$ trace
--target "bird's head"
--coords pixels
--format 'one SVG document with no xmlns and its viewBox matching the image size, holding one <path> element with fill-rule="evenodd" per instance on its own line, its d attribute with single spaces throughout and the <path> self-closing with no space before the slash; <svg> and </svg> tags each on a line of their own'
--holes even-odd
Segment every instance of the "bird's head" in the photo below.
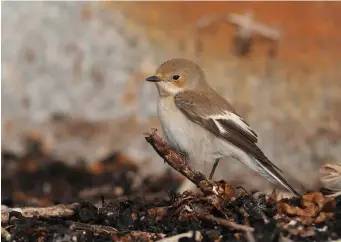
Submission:
<svg viewBox="0 0 341 242">
<path fill-rule="evenodd" d="M 201 68 L 195 63 L 189 60 L 183 59 L 171 59 L 161 64 L 153 76 L 146 78 L 146 81 L 155 82 L 156 85 L 159 92 L 160 96 L 172 96 L 184 91 L 188 90 L 192 90 L 198 88 L 206 86 L 205 75 Z"/>
</svg>

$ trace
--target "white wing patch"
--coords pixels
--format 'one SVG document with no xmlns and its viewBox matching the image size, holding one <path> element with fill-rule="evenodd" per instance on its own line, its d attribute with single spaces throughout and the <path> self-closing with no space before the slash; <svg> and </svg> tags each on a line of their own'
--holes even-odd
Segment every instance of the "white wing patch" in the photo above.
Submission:
<svg viewBox="0 0 341 242">
<path fill-rule="evenodd" d="M 219 131 L 219 132 L 224 133 L 226 133 L 226 131 L 222 125 L 215 119 L 211 117 L 210 117 L 214 122 L 217 127 Z"/>
<path fill-rule="evenodd" d="M 217 120 L 221 119 L 222 120 L 229 120 L 233 122 L 249 134 L 256 138 L 257 138 L 255 134 L 250 127 L 241 117 L 234 113 L 233 112 L 225 111 L 224 113 L 215 115 L 211 115 L 206 118 L 211 119 L 212 119 L 217 127 L 221 133 L 226 133 L 226 131 L 224 128 Z"/>
</svg>

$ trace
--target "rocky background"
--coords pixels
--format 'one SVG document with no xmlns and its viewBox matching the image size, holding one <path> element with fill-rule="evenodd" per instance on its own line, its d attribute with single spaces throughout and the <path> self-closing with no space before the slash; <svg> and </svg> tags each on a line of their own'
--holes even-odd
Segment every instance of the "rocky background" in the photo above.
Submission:
<svg viewBox="0 0 341 242">
<path fill-rule="evenodd" d="M 193 59 L 204 68 L 211 84 L 218 92 L 232 102 L 259 135 L 261 147 L 271 160 L 284 170 L 287 178 L 295 185 L 315 190 L 319 185 L 319 168 L 321 164 L 340 162 L 341 148 L 341 32 L 339 32 L 341 4 L 336 2 L 278 2 L 274 3 L 240 2 L 197 2 L 92 2 L 2 2 L 2 148 L 23 153 L 23 142 L 27 136 L 41 139 L 47 152 L 72 161 L 81 157 L 90 163 L 114 151 L 121 151 L 138 161 L 147 174 L 161 171 L 167 167 L 145 141 L 143 133 L 160 126 L 156 115 L 156 90 L 154 86 L 144 82 L 144 78 L 152 74 L 160 63 L 169 58 L 182 57 Z M 228 18 L 229 14 L 253 15 L 253 20 L 278 30 L 280 34 L 274 41 L 252 33 L 251 41 L 235 36 L 238 31 Z M 220 169 L 224 178 L 237 184 L 260 189 L 270 188 L 269 184 L 236 161 L 230 160 Z"/>
</svg>

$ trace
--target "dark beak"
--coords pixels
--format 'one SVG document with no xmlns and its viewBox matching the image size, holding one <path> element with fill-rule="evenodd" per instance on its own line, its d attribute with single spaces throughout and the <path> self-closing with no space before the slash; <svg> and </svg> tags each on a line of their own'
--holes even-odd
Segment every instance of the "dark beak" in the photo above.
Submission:
<svg viewBox="0 0 341 242">
<path fill-rule="evenodd" d="M 162 80 L 157 76 L 151 76 L 147 78 L 144 80 L 151 82 L 159 82 Z"/>
</svg>

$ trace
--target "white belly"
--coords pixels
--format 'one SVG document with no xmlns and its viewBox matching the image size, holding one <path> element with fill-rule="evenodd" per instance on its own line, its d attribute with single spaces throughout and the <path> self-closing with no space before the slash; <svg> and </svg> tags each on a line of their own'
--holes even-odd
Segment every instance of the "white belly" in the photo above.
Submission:
<svg viewBox="0 0 341 242">
<path fill-rule="evenodd" d="M 216 151 L 214 146 L 212 143 L 216 138 L 209 132 L 197 124 L 194 123 L 187 118 L 176 106 L 172 97 L 168 97 L 159 99 L 158 106 L 158 111 L 164 134 L 167 141 L 174 148 L 179 151 L 184 152 L 188 155 L 189 161 L 191 164 L 196 165 L 205 166 L 205 163 L 209 163 L 207 169 L 211 169 L 212 163 L 216 159 L 215 155 Z M 201 170 L 206 170 L 205 167 L 199 167 L 195 166 Z"/>
</svg>

